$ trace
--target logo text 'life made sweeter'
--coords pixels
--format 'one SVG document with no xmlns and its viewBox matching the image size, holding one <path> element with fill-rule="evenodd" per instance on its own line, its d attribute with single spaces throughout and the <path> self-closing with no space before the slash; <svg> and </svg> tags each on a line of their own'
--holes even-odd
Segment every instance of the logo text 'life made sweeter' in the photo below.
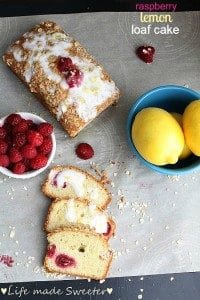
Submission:
<svg viewBox="0 0 200 300">
<path fill-rule="evenodd" d="M 169 34 L 178 34 L 180 30 L 178 26 L 172 26 L 173 20 L 172 13 L 176 11 L 177 7 L 177 4 L 173 3 L 158 3 L 154 2 L 156 3 L 137 3 L 135 7 L 137 9 L 135 10 L 139 12 L 139 19 L 143 26 L 136 26 L 132 23 L 131 33 L 134 34 L 150 34 L 152 30 L 154 32 L 153 33 L 157 35 L 160 34 L 164 35 Z M 161 23 L 163 25 L 158 26 L 157 27 L 157 23 Z"/>
</svg>

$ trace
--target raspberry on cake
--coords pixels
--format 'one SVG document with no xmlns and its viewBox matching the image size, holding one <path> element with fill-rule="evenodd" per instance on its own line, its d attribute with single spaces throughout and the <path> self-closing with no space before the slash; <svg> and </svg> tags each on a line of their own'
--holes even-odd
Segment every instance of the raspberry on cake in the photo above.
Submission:
<svg viewBox="0 0 200 300">
<path fill-rule="evenodd" d="M 75 40 L 63 31 L 58 25 L 53 22 L 43 22 L 26 33 L 8 49 L 3 58 L 6 63 L 12 70 L 30 89 L 58 120 L 71 137 L 76 136 L 84 127 L 109 106 L 117 102 L 120 95 L 120 93 L 114 82 L 102 66 Z"/>
<path fill-rule="evenodd" d="M 69 198 L 73 198 L 77 197 L 81 199 L 89 199 L 90 203 L 95 205 L 98 207 L 103 209 L 107 207 L 111 200 L 111 196 L 107 189 L 106 189 L 102 183 L 93 176 L 85 171 L 73 166 L 55 166 L 50 172 L 47 179 L 42 186 L 42 190 L 45 195 L 53 199 L 55 198 L 64 199 Z"/>
<path fill-rule="evenodd" d="M 47 232 L 51 232 L 59 228 L 66 227 L 81 229 L 85 229 L 91 231 L 101 234 L 107 239 L 108 239 L 114 234 L 115 230 L 115 225 L 114 221 L 110 218 L 108 216 L 105 212 L 101 210 L 94 205 L 92 205 L 86 200 L 81 200 L 76 198 L 74 199 L 57 199 L 52 202 L 49 208 L 44 227 Z"/>
<path fill-rule="evenodd" d="M 98 280 L 106 278 L 112 259 L 112 252 L 109 248 L 107 241 L 100 235 L 90 232 L 66 228 L 62 228 L 48 234 L 47 239 L 49 244 L 47 250 L 44 262 L 44 267 L 47 272 L 51 272 L 94 279 Z"/>
</svg>

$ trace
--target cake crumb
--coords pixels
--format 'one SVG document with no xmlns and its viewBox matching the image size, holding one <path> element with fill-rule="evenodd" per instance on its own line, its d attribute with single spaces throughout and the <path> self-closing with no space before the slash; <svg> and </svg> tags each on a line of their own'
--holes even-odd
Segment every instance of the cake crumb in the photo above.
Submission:
<svg viewBox="0 0 200 300">
<path fill-rule="evenodd" d="M 139 294 L 138 297 L 138 299 L 142 300 L 141 299 L 143 298 L 142 294 Z"/>
<path fill-rule="evenodd" d="M 171 283 L 174 279 L 174 277 L 171 277 L 170 279 Z"/>
<path fill-rule="evenodd" d="M 11 230 L 10 233 L 10 235 L 9 235 L 11 239 L 13 239 L 15 235 L 15 230 Z"/>
<path fill-rule="evenodd" d="M 103 279 L 98 282 L 101 284 L 105 282 L 105 279 Z"/>
</svg>

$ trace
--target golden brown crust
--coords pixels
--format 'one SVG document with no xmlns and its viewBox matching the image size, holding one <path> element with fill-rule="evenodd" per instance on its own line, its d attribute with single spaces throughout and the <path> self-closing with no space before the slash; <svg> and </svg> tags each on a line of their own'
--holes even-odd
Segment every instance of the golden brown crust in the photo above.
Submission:
<svg viewBox="0 0 200 300">
<path fill-rule="evenodd" d="M 55 204 L 60 201 L 65 200 L 67 201 L 71 199 L 61 199 L 57 198 L 53 200 L 48 209 L 48 211 L 45 220 L 43 229 L 47 232 L 45 233 L 50 233 L 50 231 L 48 231 L 49 217 L 51 213 L 54 208 Z M 108 235 L 100 234 L 103 238 L 107 240 L 111 238 L 115 233 L 116 227 L 116 225 L 112 218 L 108 218 L 108 221 L 110 225 L 110 230 Z M 72 228 L 72 227 L 76 229 L 82 230 L 86 232 L 96 232 L 86 227 L 80 226 L 74 224 L 74 225 L 62 227 L 62 226 L 58 228 L 62 229 L 67 228 Z M 86 199 L 78 198 L 76 198 L 73 200 L 85 203 L 87 205 L 89 205 L 89 201 Z M 99 208 L 97 208 L 98 211 L 103 213 L 104 211 L 103 209 Z"/>
<path fill-rule="evenodd" d="M 107 195 L 107 200 L 103 206 L 102 205 L 101 209 L 105 210 L 111 201 L 111 196 L 110 192 L 106 189 L 102 182 L 96 178 L 91 174 L 86 171 L 79 168 L 75 166 L 66 165 L 64 166 L 56 165 L 58 166 L 54 166 L 51 170 L 55 170 L 60 171 L 64 170 L 65 168 L 73 170 L 76 170 L 80 172 L 85 175 L 85 176 L 90 178 L 95 181 L 106 191 Z M 42 185 L 42 187 L 41 188 L 43 193 L 47 196 L 52 199 L 56 198 L 55 197 L 47 193 L 46 185 L 49 183 L 49 179 L 47 176 L 47 178 Z"/>
<path fill-rule="evenodd" d="M 35 71 L 29 83 L 26 80 L 24 74 L 27 68 L 27 61 L 31 54 L 29 50 L 23 48 L 23 44 L 26 38 L 27 37 L 23 36 L 10 47 L 17 47 L 21 49 L 25 61 L 16 61 L 16 60 L 12 52 L 6 52 L 2 58 L 11 69 L 26 85 L 30 90 L 52 114 L 55 118 L 56 117 L 58 106 L 64 99 L 67 99 L 68 90 L 63 89 L 59 84 L 52 80 L 48 79 L 39 63 L 35 62 L 34 69 Z M 86 122 L 78 115 L 74 106 L 70 105 L 65 113 L 61 117 L 60 122 L 63 127 L 68 133 L 70 137 L 74 137 L 88 124 L 93 120 L 91 120 Z M 110 75 L 105 70 L 87 51 L 81 44 L 72 38 L 72 46 L 70 49 L 70 54 L 79 56 L 80 58 L 87 59 L 103 69 L 102 70 L 104 80 L 111 81 Z M 69 37 L 56 23 L 50 21 L 46 21 L 32 28 L 28 33 L 59 33 L 64 34 Z M 104 100 L 102 104 L 96 107 L 97 115 L 111 105 L 117 102 L 117 101 L 120 96 L 120 91 L 116 88 L 115 93 L 110 97 Z M 56 67 L 57 61 L 57 56 L 50 56 L 49 61 L 49 65 L 53 72 L 60 75 Z M 50 88 L 56 91 L 53 93 L 49 92 Z"/>
<path fill-rule="evenodd" d="M 113 258 L 113 253 L 109 248 L 110 255 L 107 267 L 104 274 L 103 273 L 102 277 L 91 277 L 83 276 L 77 273 L 78 274 L 74 274 L 71 276 L 77 276 L 83 278 L 90 278 L 96 280 L 101 280 L 106 278 L 108 274 L 109 269 Z M 62 232 L 66 230 L 69 232 L 69 231 L 74 232 L 79 231 L 77 232 L 87 233 L 83 230 L 75 229 L 64 227 L 60 229 L 57 229 L 54 231 L 50 233 L 48 233 L 47 238 L 57 232 Z M 68 275 L 68 272 L 64 273 L 65 272 L 56 272 L 48 267 L 46 261 L 47 259 L 45 254 L 44 263 L 44 267 L 45 271 L 49 273 L 53 273 L 58 275 L 63 274 L 64 276 L 64 274 Z M 107 240 L 102 238 L 101 235 L 98 234 L 93 232 L 90 232 L 89 235 L 93 235 L 97 236 L 102 239 L 103 243 L 107 245 Z M 47 246 L 48 248 L 48 245 Z"/>
<path fill-rule="evenodd" d="M 79 275 L 81 274 L 72 275 L 72 277 L 75 276 L 77 276 L 84 279 L 85 278 L 87 278 L 95 280 L 101 280 L 106 279 L 110 268 L 110 266 L 112 262 L 113 256 L 112 256 L 108 264 L 107 269 L 106 268 L 104 275 L 103 273 L 102 277 L 90 277 Z M 64 274 L 68 275 L 67 271 L 66 273 L 62 273 L 56 272 L 53 270 L 49 268 L 48 267 L 46 263 L 46 258 L 44 259 L 44 263 L 43 265 L 46 272 L 49 273 L 54 274 L 59 276 L 60 275 L 66 275 Z"/>
</svg>

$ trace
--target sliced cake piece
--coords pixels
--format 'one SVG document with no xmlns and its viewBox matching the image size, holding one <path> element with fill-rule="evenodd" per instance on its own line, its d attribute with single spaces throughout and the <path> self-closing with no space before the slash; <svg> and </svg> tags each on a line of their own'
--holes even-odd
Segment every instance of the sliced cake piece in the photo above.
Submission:
<svg viewBox="0 0 200 300">
<path fill-rule="evenodd" d="M 73 198 L 77 197 L 83 199 L 89 199 L 90 203 L 95 205 L 100 208 L 105 209 L 111 201 L 111 196 L 107 189 L 106 189 L 102 183 L 93 176 L 85 171 L 73 166 L 55 166 L 50 172 L 47 179 L 43 185 L 42 188 L 43 193 L 47 196 L 54 199 L 56 198 L 63 199 L 69 198 Z"/>
<path fill-rule="evenodd" d="M 94 279 L 98 280 L 103 279 L 106 277 L 112 258 L 112 252 L 109 248 L 107 241 L 100 235 L 96 234 L 92 232 L 86 232 L 74 229 L 64 228 L 48 234 L 47 239 L 49 244 L 48 245 L 47 251 L 44 262 L 44 267 L 47 272 L 51 272 Z"/>
<path fill-rule="evenodd" d="M 116 227 L 114 221 L 110 218 L 109 218 L 107 214 L 92 204 L 88 204 L 88 200 L 82 201 L 84 200 L 74 199 L 57 199 L 52 202 L 49 208 L 44 228 L 47 232 L 51 232 L 59 228 L 66 227 L 72 227 L 79 229 L 83 229 L 95 231 L 96 233 L 101 234 L 108 240 L 114 233 Z"/>
</svg>

